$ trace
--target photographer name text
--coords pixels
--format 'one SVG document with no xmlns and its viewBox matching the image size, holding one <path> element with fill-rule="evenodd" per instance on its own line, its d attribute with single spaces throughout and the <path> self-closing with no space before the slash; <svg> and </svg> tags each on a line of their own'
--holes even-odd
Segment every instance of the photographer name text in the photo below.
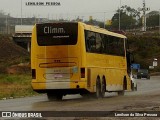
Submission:
<svg viewBox="0 0 160 120">
<path fill-rule="evenodd" d="M 61 3 L 59 2 L 26 2 L 25 5 L 28 6 L 61 6 Z"/>
</svg>

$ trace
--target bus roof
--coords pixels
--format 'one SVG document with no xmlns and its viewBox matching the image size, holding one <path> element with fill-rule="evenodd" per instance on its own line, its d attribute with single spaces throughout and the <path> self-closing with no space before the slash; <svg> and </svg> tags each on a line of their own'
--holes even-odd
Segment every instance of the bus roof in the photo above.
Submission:
<svg viewBox="0 0 160 120">
<path fill-rule="evenodd" d="M 118 33 L 109 31 L 103 28 L 100 28 L 96 26 L 90 25 L 84 24 L 86 23 L 79 22 L 78 23 L 83 25 L 84 27 L 84 29 L 92 31 L 101 33 L 106 34 L 112 36 L 123 38 L 126 38 L 126 36 Z"/>
</svg>

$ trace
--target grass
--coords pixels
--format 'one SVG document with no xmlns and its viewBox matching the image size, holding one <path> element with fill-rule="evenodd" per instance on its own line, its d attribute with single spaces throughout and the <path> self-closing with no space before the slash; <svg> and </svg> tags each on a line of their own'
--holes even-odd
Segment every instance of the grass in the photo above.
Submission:
<svg viewBox="0 0 160 120">
<path fill-rule="evenodd" d="M 31 96 L 36 94 L 38 93 L 36 93 L 32 90 L 31 83 L 31 75 L 29 74 L 12 75 L 4 74 L 0 74 L 0 99 L 4 98 L 8 98 L 13 97 L 13 98 L 17 97 L 26 96 Z"/>
</svg>

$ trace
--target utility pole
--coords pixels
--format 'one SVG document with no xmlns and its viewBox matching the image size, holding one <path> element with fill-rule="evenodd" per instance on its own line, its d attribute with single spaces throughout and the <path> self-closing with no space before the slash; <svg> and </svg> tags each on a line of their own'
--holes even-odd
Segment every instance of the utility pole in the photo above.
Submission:
<svg viewBox="0 0 160 120">
<path fill-rule="evenodd" d="M 104 30 L 105 28 L 105 22 L 106 24 L 105 15 L 106 13 L 104 11 Z"/>
<path fill-rule="evenodd" d="M 8 34 L 8 15 L 6 15 L 6 34 Z"/>
<path fill-rule="evenodd" d="M 120 20 L 121 14 L 121 0 L 120 1 L 120 2 L 119 6 L 120 4 L 119 9 L 119 32 L 121 29 L 121 18 Z"/>
<path fill-rule="evenodd" d="M 160 8 L 159 10 L 159 36 L 160 34 Z"/>
<path fill-rule="evenodd" d="M 147 8 L 146 5 L 145 0 L 143 0 L 143 8 L 138 8 L 138 10 L 143 12 L 142 21 L 142 31 L 146 31 L 146 11 L 149 11 L 150 9 L 151 8 Z"/>
<path fill-rule="evenodd" d="M 21 26 L 22 24 L 22 0 L 21 1 Z"/>
</svg>

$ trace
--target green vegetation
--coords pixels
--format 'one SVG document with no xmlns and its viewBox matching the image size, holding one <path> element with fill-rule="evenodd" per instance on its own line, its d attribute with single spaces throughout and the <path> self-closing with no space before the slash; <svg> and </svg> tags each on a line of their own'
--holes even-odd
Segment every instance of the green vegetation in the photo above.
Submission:
<svg viewBox="0 0 160 120">
<path fill-rule="evenodd" d="M 13 98 L 17 97 L 26 96 L 31 96 L 36 94 L 38 94 L 34 92 L 31 87 L 31 76 L 30 74 L 12 75 L 4 74 L 0 74 L 0 99 L 4 98 L 8 98 L 13 97 Z"/>
<path fill-rule="evenodd" d="M 160 72 L 160 64 L 159 66 L 160 60 L 160 37 L 155 34 L 149 35 L 147 32 L 146 34 L 140 35 L 128 35 L 128 39 L 130 46 L 130 50 L 133 52 L 135 60 L 135 63 L 139 63 L 141 66 L 141 68 L 147 68 L 148 70 L 148 67 L 153 65 L 153 59 L 156 58 L 158 59 L 158 66 L 154 69 L 151 71 L 156 72 Z"/>
<path fill-rule="evenodd" d="M 148 16 L 146 22 L 147 20 L 147 25 L 148 27 L 159 26 L 159 12 L 157 11 L 150 11 L 152 12 L 148 13 Z"/>
<path fill-rule="evenodd" d="M 119 25 L 119 14 L 120 12 L 121 25 L 121 29 L 125 30 L 126 29 L 132 29 L 139 26 L 137 26 L 138 24 L 138 22 L 140 18 L 140 13 L 139 11 L 134 9 L 135 8 L 128 7 L 130 6 L 124 5 L 126 6 L 122 6 L 121 9 L 118 9 L 112 18 L 112 23 L 111 28 L 114 29 L 118 29 Z"/>
<path fill-rule="evenodd" d="M 17 45 L 13 42 L 10 36 L 6 35 L 0 35 L 0 99 L 5 98 L 25 96 L 27 96 L 35 94 L 32 89 L 31 87 L 30 62 L 30 56 L 28 52 L 24 49 Z"/>
</svg>

